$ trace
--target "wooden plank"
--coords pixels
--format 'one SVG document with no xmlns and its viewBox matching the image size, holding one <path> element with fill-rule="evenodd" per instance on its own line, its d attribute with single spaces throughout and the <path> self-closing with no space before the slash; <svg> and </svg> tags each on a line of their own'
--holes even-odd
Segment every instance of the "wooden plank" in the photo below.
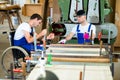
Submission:
<svg viewBox="0 0 120 80">
<path fill-rule="evenodd" d="M 61 52 L 57 53 L 59 52 L 55 53 L 57 52 L 53 52 L 51 53 L 47 53 L 47 55 L 52 54 L 50 55 L 57 56 L 63 56 L 61 55 L 66 56 L 100 56 L 100 54 L 91 53 L 85 54 L 87 53 L 83 54 L 85 53 L 61 53 L 63 52 L 59 53 Z"/>
<path fill-rule="evenodd" d="M 59 55 L 69 55 L 74 56 L 74 55 L 78 56 L 76 55 L 81 56 L 100 56 L 100 48 L 75 48 L 69 47 L 71 48 L 67 47 L 62 47 L 64 48 L 60 47 L 55 48 L 57 47 L 51 47 L 46 50 L 46 54 Z M 101 50 L 101 54 L 106 54 L 106 52 L 105 48 L 102 48 Z"/>
<path fill-rule="evenodd" d="M 70 47 L 74 48 L 72 47 L 81 48 L 98 48 L 102 47 L 103 48 L 107 47 L 107 45 L 103 45 L 101 46 L 97 44 L 93 45 L 87 45 L 75 44 L 51 44 L 47 47 Z"/>
<path fill-rule="evenodd" d="M 37 13 L 41 15 L 42 17 L 43 13 L 42 15 L 43 11 L 43 5 L 39 3 L 40 4 L 26 4 L 24 5 L 25 11 L 25 16 L 30 16 L 35 13 Z"/>
<path fill-rule="evenodd" d="M 49 79 L 54 80 L 80 80 L 80 73 L 81 71 L 83 75 L 82 76 L 84 80 L 113 80 L 110 69 L 110 66 L 106 65 L 107 66 L 96 66 L 80 65 L 52 65 L 50 66 L 45 66 L 46 72 L 46 78 L 44 79 L 49 80 Z M 38 80 L 38 77 L 41 77 L 39 76 L 40 72 L 40 66 L 39 68 L 36 64 L 36 67 L 32 70 L 30 74 L 26 80 Z"/>
<path fill-rule="evenodd" d="M 52 61 L 66 62 L 85 62 L 98 63 L 109 63 L 110 61 L 110 59 L 108 58 L 88 58 L 90 57 L 84 58 L 85 57 L 81 58 L 74 58 L 60 57 L 52 57 Z"/>
<path fill-rule="evenodd" d="M 113 80 L 110 68 L 110 66 L 85 66 L 85 75 L 84 80 Z"/>
<path fill-rule="evenodd" d="M 99 52 L 100 50 L 100 48 L 66 48 L 68 47 L 64 48 L 54 48 L 50 47 L 50 48 L 46 50 L 48 51 L 52 50 L 53 52 L 60 51 L 79 51 L 84 52 L 82 51 L 87 52 Z M 102 51 L 105 51 L 104 47 L 103 49 L 102 47 Z"/>
</svg>

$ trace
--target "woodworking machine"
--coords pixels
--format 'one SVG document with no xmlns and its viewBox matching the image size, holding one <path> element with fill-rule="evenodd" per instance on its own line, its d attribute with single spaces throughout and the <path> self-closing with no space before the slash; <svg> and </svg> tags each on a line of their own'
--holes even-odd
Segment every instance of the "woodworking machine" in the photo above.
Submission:
<svg viewBox="0 0 120 80">
<path fill-rule="evenodd" d="M 60 21 L 55 23 L 51 24 L 52 26 L 52 30 L 55 34 L 60 36 L 60 38 L 64 38 L 65 37 L 70 33 L 72 28 L 77 24 L 77 20 L 76 15 L 75 17 L 77 11 L 82 9 L 85 10 L 87 17 L 87 21 L 95 25 L 96 27 L 96 31 L 97 35 L 96 36 L 95 43 L 98 43 L 98 33 L 101 32 L 102 32 L 103 36 L 102 37 L 104 43 L 113 44 L 115 42 L 115 38 L 116 38 L 118 32 L 116 26 L 112 23 L 107 23 L 103 20 L 105 20 L 105 16 L 110 14 L 112 12 L 112 8 L 110 7 L 109 0 L 63 0 L 65 1 L 61 0 L 58 0 L 59 5 L 60 9 L 61 15 Z M 68 41 L 68 43 L 75 43 L 77 42 L 76 39 L 72 39 L 71 41 Z"/>
</svg>

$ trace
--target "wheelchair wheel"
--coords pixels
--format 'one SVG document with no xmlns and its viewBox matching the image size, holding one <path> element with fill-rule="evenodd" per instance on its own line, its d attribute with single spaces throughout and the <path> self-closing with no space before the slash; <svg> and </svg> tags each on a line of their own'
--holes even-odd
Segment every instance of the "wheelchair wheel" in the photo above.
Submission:
<svg viewBox="0 0 120 80">
<path fill-rule="evenodd" d="M 17 46 L 11 46 L 11 47 L 9 47 L 2 53 L 2 57 L 1 57 L 1 65 L 4 72 L 5 72 L 6 75 L 9 75 L 10 74 L 10 68 L 11 66 L 10 65 L 12 63 L 13 64 L 13 68 L 20 68 L 21 67 L 21 62 L 23 62 L 23 59 L 25 56 L 29 56 L 28 53 L 22 48 Z M 15 54 L 24 54 L 24 57 L 19 57 L 19 58 L 17 58 L 15 57 Z M 17 52 L 16 53 L 14 52 L 14 54 L 13 54 L 13 50 L 17 50 Z M 18 53 L 19 52 L 19 53 Z M 21 53 L 20 52 L 21 52 Z"/>
</svg>

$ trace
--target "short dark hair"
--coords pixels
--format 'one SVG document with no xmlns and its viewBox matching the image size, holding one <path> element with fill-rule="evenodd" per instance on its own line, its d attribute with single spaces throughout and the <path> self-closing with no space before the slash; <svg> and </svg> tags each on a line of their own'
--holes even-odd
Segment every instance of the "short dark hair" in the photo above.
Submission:
<svg viewBox="0 0 120 80">
<path fill-rule="evenodd" d="M 30 18 L 30 19 L 34 19 L 37 18 L 37 20 L 42 20 L 42 17 L 38 14 L 37 13 L 33 14 Z"/>
<path fill-rule="evenodd" d="M 80 10 L 77 12 L 77 16 L 87 15 L 86 14 L 84 10 Z"/>
</svg>

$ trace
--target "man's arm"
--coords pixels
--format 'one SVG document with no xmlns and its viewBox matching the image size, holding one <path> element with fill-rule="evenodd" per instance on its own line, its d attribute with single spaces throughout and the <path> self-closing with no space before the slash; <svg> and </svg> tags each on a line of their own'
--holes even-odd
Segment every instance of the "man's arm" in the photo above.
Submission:
<svg viewBox="0 0 120 80">
<path fill-rule="evenodd" d="M 24 30 L 23 32 L 28 43 L 30 43 L 34 41 L 34 37 L 30 35 L 30 33 L 29 32 Z M 39 34 L 35 33 L 36 35 L 36 39 L 37 39 L 45 35 L 46 35 L 46 29 L 42 30 Z"/>
<path fill-rule="evenodd" d="M 71 39 L 73 37 L 74 33 L 72 32 L 69 34 L 68 35 L 65 39 L 60 40 L 58 43 L 65 44 L 66 42 L 67 41 Z"/>
<path fill-rule="evenodd" d="M 29 32 L 24 30 L 23 32 L 28 43 L 34 42 L 33 41 L 34 39 L 33 38 L 30 34 Z"/>
<path fill-rule="evenodd" d="M 94 40 L 96 35 L 93 33 L 92 34 L 92 40 Z"/>
<path fill-rule="evenodd" d="M 71 31 L 70 34 L 69 33 L 65 39 L 67 40 L 67 41 L 71 39 L 74 35 L 73 31 L 72 33 Z"/>
</svg>

